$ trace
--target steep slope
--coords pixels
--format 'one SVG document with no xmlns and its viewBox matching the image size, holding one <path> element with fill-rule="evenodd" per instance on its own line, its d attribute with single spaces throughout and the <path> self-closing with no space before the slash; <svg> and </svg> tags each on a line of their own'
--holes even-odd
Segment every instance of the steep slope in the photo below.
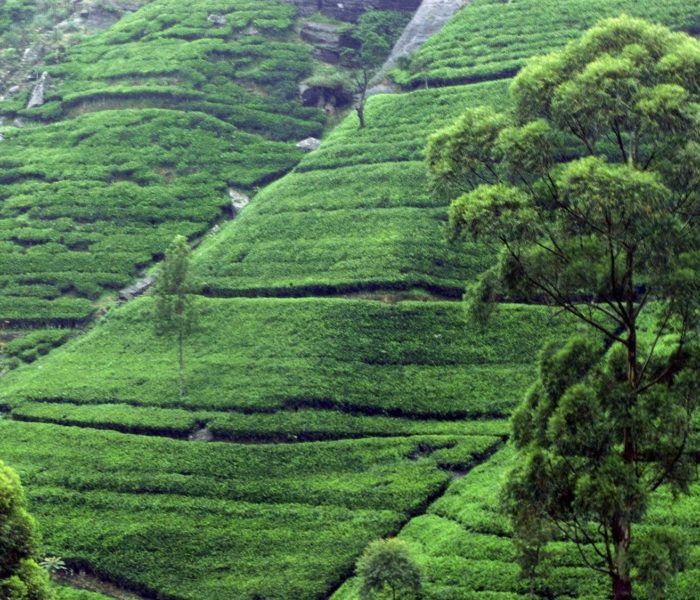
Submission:
<svg viewBox="0 0 700 600">
<path fill-rule="evenodd" d="M 407 68 L 394 70 L 395 82 L 407 87 L 426 85 L 452 85 L 460 83 L 512 77 L 529 58 L 537 54 L 544 54 L 563 45 L 603 18 L 627 14 L 659 22 L 673 28 L 700 32 L 700 3 L 696 0 L 667 0 L 661 2 L 630 0 L 537 0 L 473 0 L 468 8 L 459 12 L 440 33 L 431 38 L 412 58 Z"/>
<path fill-rule="evenodd" d="M 297 140 L 322 131 L 324 116 L 316 109 L 301 107 L 297 100 L 297 84 L 313 70 L 310 49 L 294 37 L 295 7 L 281 1 L 223 0 L 184 6 L 180 2 L 157 0 L 68 52 L 66 60 L 52 67 L 43 105 L 26 110 L 23 101 L 2 103 L 0 110 L 16 125 L 3 128 L 0 152 L 3 186 L 0 207 L 0 250 L 5 268 L 0 279 L 0 319 L 15 325 L 80 323 L 93 312 L 93 302 L 106 290 L 122 287 L 159 256 L 176 232 L 195 239 L 232 210 L 228 187 L 246 192 L 288 171 L 303 155 L 295 146 Z"/>
<path fill-rule="evenodd" d="M 136 10 L 151 0 L 16 0 L 0 4 L 0 100 L 11 99 L 26 93 L 42 70 L 45 63 L 56 62 L 67 49 L 79 42 L 85 37 L 108 28 L 126 14 Z"/>
<path fill-rule="evenodd" d="M 488 267 L 490 258 L 483 248 L 475 246 L 470 254 L 448 247 L 445 233 L 446 205 L 429 197 L 421 155 L 428 136 L 439 124 L 457 116 L 468 106 L 503 103 L 506 86 L 499 83 L 444 90 L 422 91 L 407 95 L 384 95 L 372 97 L 367 106 L 367 129 L 359 130 L 355 116 L 347 118 L 324 142 L 321 148 L 302 161 L 296 171 L 263 191 L 232 226 L 202 247 L 195 260 L 197 282 L 208 295 L 296 295 L 421 288 L 456 297 L 460 297 L 466 280 Z"/>
<path fill-rule="evenodd" d="M 418 50 L 427 40 L 439 32 L 443 26 L 459 9 L 468 4 L 470 0 L 423 0 L 403 34 L 394 46 L 382 69 L 384 71 L 397 65 L 399 61 L 408 57 Z"/>
</svg>

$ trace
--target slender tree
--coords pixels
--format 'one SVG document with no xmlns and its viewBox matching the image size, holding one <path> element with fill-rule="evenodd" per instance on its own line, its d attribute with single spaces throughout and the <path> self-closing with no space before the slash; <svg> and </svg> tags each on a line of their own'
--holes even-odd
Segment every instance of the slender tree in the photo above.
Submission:
<svg viewBox="0 0 700 600">
<path fill-rule="evenodd" d="M 365 108 L 372 79 L 386 57 L 390 49 L 388 38 L 391 34 L 392 23 L 387 23 L 376 15 L 376 11 L 369 11 L 363 15 L 353 36 L 360 47 L 345 49 L 342 54 L 343 62 L 352 68 L 354 73 L 355 93 L 355 110 L 358 117 L 360 130 L 366 127 Z"/>
<path fill-rule="evenodd" d="M 174 239 L 167 251 L 165 258 L 160 267 L 155 288 L 155 300 L 154 323 L 156 334 L 160 336 L 174 336 L 177 342 L 178 352 L 178 386 L 180 398 L 185 396 L 185 369 L 184 346 L 185 338 L 191 333 L 196 322 L 196 316 L 188 284 L 188 272 L 190 256 L 190 249 L 186 239 L 178 235 Z"/>
<path fill-rule="evenodd" d="M 27 506 L 22 487 L 16 473 L 0 461 L 0 598 L 11 600 L 48 600 L 52 598 L 47 574 L 36 562 L 37 539 L 34 521 L 27 511 Z"/>
<path fill-rule="evenodd" d="M 604 339 L 604 344 L 574 338 L 563 349 L 548 348 L 543 355 L 539 380 L 513 418 L 513 439 L 521 455 L 503 494 L 526 565 L 538 563 L 542 545 L 556 536 L 576 543 L 583 563 L 609 576 L 615 600 L 633 598 L 633 579 L 658 593 L 680 563 L 679 541 L 666 530 L 633 537 L 634 526 L 643 518 L 651 494 L 664 484 L 676 492 L 687 492 L 695 474 L 694 462 L 686 451 L 691 416 L 699 397 L 696 337 L 700 296 L 700 245 L 697 225 L 700 212 L 700 44 L 689 36 L 627 17 L 604 21 L 559 52 L 534 60 L 517 76 L 511 88 L 514 111 L 505 115 L 486 108 L 469 111 L 453 126 L 436 134 L 429 142 L 427 157 L 435 193 L 457 197 L 450 209 L 450 225 L 456 238 L 475 237 L 499 250 L 500 260 L 470 291 L 474 306 L 502 297 L 550 303 L 575 317 Z M 654 555 L 672 565 L 664 570 L 644 559 Z"/>
</svg>

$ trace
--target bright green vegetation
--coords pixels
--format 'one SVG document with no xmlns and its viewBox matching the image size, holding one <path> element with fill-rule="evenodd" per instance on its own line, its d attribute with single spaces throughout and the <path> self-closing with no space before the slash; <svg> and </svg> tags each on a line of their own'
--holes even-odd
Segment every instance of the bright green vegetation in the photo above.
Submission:
<svg viewBox="0 0 700 600">
<path fill-rule="evenodd" d="M 3 350 L 6 360 L 6 366 L 15 367 L 22 363 L 31 363 L 41 356 L 47 354 L 52 349 L 59 346 L 67 341 L 72 335 L 71 330 L 53 329 L 37 329 L 22 337 L 16 338 L 4 345 Z"/>
<path fill-rule="evenodd" d="M 320 110 L 301 107 L 296 99 L 298 82 L 314 69 L 309 48 L 296 39 L 294 6 L 281 1 L 235 0 L 189 4 L 165 0 L 157 0 L 67 52 L 66 60 L 51 67 L 51 84 L 44 107 L 23 110 L 25 99 L 1 104 L 7 120 L 19 114 L 27 128 L 4 127 L 0 155 L 2 189 L 0 193 L 0 251 L 4 267 L 0 282 L 0 318 L 18 326 L 45 324 L 71 326 L 84 322 L 93 314 L 95 300 L 107 291 L 123 287 L 160 256 L 175 233 L 195 240 L 230 211 L 229 187 L 248 192 L 290 170 L 303 155 L 293 144 L 304 136 L 321 134 L 324 118 Z M 216 26 L 207 19 L 213 13 L 226 19 L 226 26 Z"/>
<path fill-rule="evenodd" d="M 509 445 L 484 464 L 475 468 L 463 478 L 451 484 L 444 495 L 434 502 L 424 514 L 413 519 L 402 529 L 399 538 L 409 543 L 414 554 L 423 568 L 425 592 L 428 598 L 459 600 L 512 600 L 529 598 L 530 582 L 520 580 L 515 548 L 510 539 L 511 532 L 509 520 L 499 510 L 499 498 L 504 479 L 516 456 L 513 448 Z M 685 498 L 671 508 L 671 495 L 661 491 L 656 497 L 648 514 L 647 523 L 651 525 L 668 525 L 684 533 L 692 548 L 686 568 L 668 590 L 667 600 L 689 600 L 694 597 L 700 572 L 700 555 L 697 550 L 700 540 L 697 513 L 700 508 L 698 497 Z M 554 544 L 552 565 L 547 577 L 536 582 L 535 589 L 544 597 L 598 600 L 608 595 L 608 581 L 580 566 L 580 558 L 573 544 Z M 351 580 L 333 596 L 333 600 L 357 600 L 357 581 Z"/>
<path fill-rule="evenodd" d="M 193 259 L 194 275 L 199 287 L 212 295 L 291 295 L 341 293 L 373 289 L 396 289 L 424 288 L 459 297 L 466 280 L 491 265 L 492 256 L 477 244 L 468 252 L 460 252 L 446 244 L 446 205 L 429 197 L 422 155 L 428 135 L 439 125 L 459 115 L 466 107 L 486 103 L 503 104 L 507 85 L 501 82 L 451 89 L 420 91 L 405 95 L 383 95 L 371 97 L 366 108 L 366 128 L 359 131 L 355 114 L 349 117 L 325 139 L 321 148 L 304 159 L 293 173 L 263 190 L 245 212 L 218 237 L 208 241 Z"/>
<path fill-rule="evenodd" d="M 370 540 L 396 531 L 409 515 L 420 512 L 427 501 L 441 491 L 450 476 L 437 468 L 442 450 L 462 446 L 462 459 L 479 456 L 500 442 L 498 438 L 479 436 L 461 439 L 450 436 L 379 439 L 303 444 L 243 446 L 227 444 L 197 444 L 104 432 L 5 421 L 0 424 L 0 453 L 16 466 L 27 484 L 36 515 L 42 521 L 47 550 L 57 549 L 74 560 L 87 561 L 96 572 L 139 590 L 155 590 L 174 597 L 220 599 L 238 597 L 316 598 L 342 580 L 358 554 Z"/>
<path fill-rule="evenodd" d="M 431 84 L 445 85 L 513 76 L 532 56 L 547 53 L 563 46 L 603 18 L 625 14 L 663 23 L 675 29 L 700 31 L 699 5 L 696 0 L 585 0 L 475 0 L 462 10 L 437 34 L 418 51 L 405 69 L 393 71 L 396 81 L 402 85 L 417 87 L 427 81 Z"/>
<path fill-rule="evenodd" d="M 154 300 L 144 297 L 108 314 L 96 328 L 60 347 L 39 362 L 19 368 L 5 376 L 2 401 L 18 420 L 49 422 L 45 424 L 0 420 L 0 454 L 19 469 L 45 537 L 45 552 L 61 555 L 131 589 L 188 599 L 269 598 L 317 599 L 326 596 L 350 575 L 356 558 L 370 541 L 393 534 L 444 490 L 451 476 L 446 470 L 469 471 L 503 443 L 505 420 L 465 420 L 507 414 L 532 378 L 532 365 L 541 337 L 562 337 L 571 327 L 542 308 L 506 306 L 487 332 L 464 320 L 461 304 L 450 302 L 384 304 L 376 301 L 332 299 L 199 299 L 200 327 L 186 340 L 188 395 L 178 400 L 176 348 L 155 334 L 147 318 Z M 97 428 L 183 437 L 206 425 L 218 437 L 259 444 L 198 443 L 104 431 Z M 278 444 L 308 440 L 336 441 Z"/>
<path fill-rule="evenodd" d="M 98 593 L 82 590 L 75 589 L 68 587 L 57 587 L 54 592 L 57 600 L 110 600 L 110 597 Z"/>
<path fill-rule="evenodd" d="M 572 327 L 543 308 L 504 306 L 487 330 L 466 321 L 461 304 L 452 302 L 383 304 L 371 301 L 304 299 L 202 299 L 198 304 L 200 327 L 188 337 L 186 351 L 188 394 L 180 401 L 177 382 L 177 349 L 171 342 L 155 336 L 148 319 L 153 300 L 145 297 L 109 314 L 99 327 L 51 353 L 39 368 L 27 367 L 16 370 L 5 377 L 1 402 L 20 408 L 24 401 L 95 405 L 129 405 L 136 407 L 206 411 L 270 412 L 306 408 L 353 410 L 365 414 L 451 418 L 498 417 L 508 413 L 519 400 L 523 389 L 533 380 L 532 366 L 542 341 L 570 332 Z M 106 407 L 102 420 L 118 422 L 123 407 Z M 172 413 L 177 423 L 185 415 Z"/>
</svg>

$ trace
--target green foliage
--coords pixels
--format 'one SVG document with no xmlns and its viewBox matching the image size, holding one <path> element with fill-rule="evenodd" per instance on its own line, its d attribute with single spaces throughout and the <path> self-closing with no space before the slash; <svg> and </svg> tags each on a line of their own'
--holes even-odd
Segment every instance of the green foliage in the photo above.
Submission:
<svg viewBox="0 0 700 600">
<path fill-rule="evenodd" d="M 0 597 L 9 600 L 49 600 L 52 596 L 49 587 L 48 577 L 35 561 L 37 542 L 34 520 L 28 513 L 23 489 L 16 473 L 0 461 Z"/>
<path fill-rule="evenodd" d="M 514 76 L 533 56 L 546 54 L 563 46 L 602 19 L 626 14 L 664 24 L 675 29 L 697 31 L 697 5 L 683 0 L 669 0 L 661 4 L 652 0 L 510 0 L 474 0 L 447 23 L 440 32 L 428 40 L 403 68 L 395 69 L 392 75 L 399 84 L 415 88 L 423 84 L 450 85 Z"/>
<path fill-rule="evenodd" d="M 386 19 L 384 15 L 374 15 L 372 10 L 362 15 L 353 35 L 357 43 L 357 48 L 347 48 L 343 50 L 342 55 L 343 62 L 354 71 L 355 81 L 355 110 L 358 118 L 360 130 L 366 127 L 365 117 L 365 108 L 369 86 L 373 75 L 387 56 L 391 48 L 389 39 L 387 39 L 385 29 L 391 29 L 390 19 Z"/>
<path fill-rule="evenodd" d="M 193 284 L 212 295 L 297 295 L 422 288 L 460 297 L 465 282 L 493 264 L 493 255 L 482 244 L 474 244 L 470 252 L 462 252 L 445 244 L 444 199 L 431 198 L 420 162 L 428 135 L 447 118 L 459 115 L 466 107 L 485 103 L 504 104 L 507 85 L 496 83 L 450 89 L 421 91 L 403 95 L 377 95 L 368 99 L 366 128 L 358 132 L 356 116 L 347 117 L 324 141 L 320 149 L 308 155 L 292 173 L 260 192 L 253 203 L 220 235 L 204 243 L 193 259 Z"/>
<path fill-rule="evenodd" d="M 0 425 L 0 452 L 21 467 L 34 506 L 45 525 L 47 549 L 60 548 L 64 557 L 89 564 L 99 572 L 134 591 L 158 590 L 161 594 L 189 598 L 225 598 L 234 595 L 311 599 L 320 596 L 350 569 L 366 544 L 397 529 L 408 515 L 421 510 L 427 499 L 440 491 L 449 478 L 423 450 L 449 448 L 461 439 L 457 436 L 424 436 L 273 445 L 200 444 L 82 429 L 2 421 Z M 487 451 L 497 439 L 472 444 L 474 458 Z M 177 569 L 169 570 L 162 566 L 179 560 Z"/>
<path fill-rule="evenodd" d="M 73 334 L 70 330 L 52 329 L 45 330 L 35 330 L 27 334 L 17 338 L 7 343 L 3 348 L 4 354 L 11 359 L 17 359 L 26 363 L 30 363 L 51 350 L 65 343 Z"/>
<path fill-rule="evenodd" d="M 498 508 L 502 483 L 519 459 L 514 447 L 508 446 L 452 484 L 445 493 L 428 508 L 427 512 L 410 520 L 397 536 L 409 545 L 413 556 L 423 572 L 423 596 L 430 599 L 471 600 L 524 600 L 532 597 L 533 588 L 537 597 L 595 600 L 609 597 L 609 584 L 603 576 L 580 566 L 581 557 L 574 543 L 558 541 L 548 544 L 546 570 L 539 570 L 531 581 L 519 577 L 518 548 L 514 543 L 510 521 Z M 700 530 L 696 516 L 700 497 L 696 494 L 681 499 L 674 505 L 671 493 L 664 489 L 653 497 L 644 525 L 639 526 L 636 534 L 637 540 L 655 539 L 659 530 L 665 532 L 653 550 L 652 545 L 644 544 L 649 551 L 642 560 L 653 560 L 654 552 L 658 553 L 659 569 L 648 571 L 652 576 L 666 569 L 669 555 L 663 544 L 664 537 L 683 538 L 691 548 L 696 548 L 700 540 Z M 666 590 L 666 600 L 687 600 L 693 597 L 700 570 L 700 557 L 694 549 L 686 555 L 685 569 Z M 359 581 L 354 577 L 333 596 L 333 600 L 359 600 Z M 646 599 L 655 597 L 640 587 L 638 597 Z M 594 556 L 588 548 L 587 555 Z"/>
<path fill-rule="evenodd" d="M 559 536 L 594 550 L 592 558 L 581 551 L 583 565 L 609 574 L 615 599 L 632 598 L 632 528 L 643 519 L 651 493 L 663 484 L 685 493 L 694 477 L 694 460 L 686 451 L 697 401 L 697 349 L 687 342 L 698 325 L 698 264 L 700 237 L 694 216 L 700 203 L 695 172 L 700 125 L 697 110 L 700 88 L 696 63 L 700 45 L 689 36 L 627 17 L 604 21 L 560 52 L 536 60 L 516 77 L 511 88 L 515 113 L 508 117 L 485 111 L 471 111 L 451 128 L 436 135 L 428 147 L 428 164 L 437 190 L 461 195 L 450 207 L 450 222 L 454 235 L 483 239 L 501 247 L 500 289 L 475 289 L 483 300 L 501 293 L 508 297 L 545 298 L 605 337 L 606 346 L 597 350 L 586 340 L 573 340 L 561 351 L 545 350 L 538 381 L 514 416 L 514 439 L 523 461 L 512 473 L 504 494 L 526 565 L 536 562 L 543 544 Z M 649 584 L 658 594 L 674 571 L 667 569 Z M 649 313 L 653 324 L 648 335 L 645 322 Z M 649 298 L 656 300 L 658 309 L 649 310 Z"/>
<path fill-rule="evenodd" d="M 0 105 L 7 123 L 20 114 L 27 128 L 4 127 L 1 153 L 3 193 L 0 205 L 0 248 L 4 267 L 0 282 L 0 317 L 16 326 L 77 325 L 91 317 L 93 302 L 109 291 L 128 286 L 142 270 L 160 257 L 175 234 L 200 238 L 230 212 L 229 186 L 247 193 L 293 168 L 303 154 L 293 146 L 299 139 L 321 133 L 324 122 L 322 111 L 302 107 L 297 99 L 299 82 L 314 70 L 308 47 L 294 38 L 295 12 L 286 1 L 223 0 L 186 6 L 169 0 L 157 0 L 130 14 L 102 34 L 91 37 L 69 51 L 64 60 L 50 67 L 52 77 L 46 105 L 26 111 L 15 101 Z M 214 13 L 226 18 L 226 25 L 219 28 L 207 19 Z"/>
<path fill-rule="evenodd" d="M 153 316 L 153 321 L 156 335 L 161 336 L 169 335 L 175 337 L 178 345 L 179 383 L 179 393 L 181 401 L 185 394 L 185 377 L 184 344 L 185 338 L 190 335 L 196 323 L 196 315 L 191 296 L 188 278 L 188 272 L 190 257 L 190 250 L 187 240 L 184 236 L 176 236 L 168 249 L 164 260 L 159 266 L 155 289 L 155 304 Z"/>
<path fill-rule="evenodd" d="M 459 302 L 384 304 L 380 302 L 339 299 L 210 299 L 198 301 L 199 325 L 188 339 L 188 395 L 180 401 L 171 373 L 176 354 L 171 341 L 155 336 L 150 318 L 153 308 L 153 299 L 143 297 L 110 314 L 99 327 L 54 351 L 37 365 L 20 368 L 4 377 L 2 402 L 18 407 L 26 400 L 100 406 L 114 404 L 198 411 L 280 412 L 279 419 L 294 408 L 350 409 L 365 415 L 454 418 L 508 415 L 522 392 L 532 381 L 534 360 L 543 341 L 561 338 L 572 330 L 570 320 L 554 318 L 545 308 L 508 306 L 497 312 L 487 332 L 478 323 L 466 322 Z M 117 409 L 106 409 L 103 418 L 122 420 Z M 159 417 L 143 413 L 149 424 Z M 265 324 L 266 336 L 260 336 L 260 324 Z"/>
<path fill-rule="evenodd" d="M 405 598 L 420 596 L 421 586 L 421 573 L 411 556 L 409 548 L 405 542 L 394 538 L 374 541 L 367 547 L 357 563 L 357 574 L 361 583 L 361 598 L 366 599 L 373 597 L 388 588 L 394 600 L 398 597 Z"/>
</svg>

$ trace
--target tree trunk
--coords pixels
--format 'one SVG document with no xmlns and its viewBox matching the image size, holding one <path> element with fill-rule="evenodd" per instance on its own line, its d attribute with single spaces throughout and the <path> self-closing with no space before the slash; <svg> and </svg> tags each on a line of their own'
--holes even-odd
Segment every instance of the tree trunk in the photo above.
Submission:
<svg viewBox="0 0 700 600">
<path fill-rule="evenodd" d="M 361 100 L 359 104 L 357 105 L 356 110 L 358 116 L 359 122 L 359 126 L 360 130 L 365 128 L 364 107 L 364 100 Z"/>
<path fill-rule="evenodd" d="M 632 584 L 629 577 L 625 578 L 614 576 L 613 581 L 612 588 L 614 600 L 633 600 L 632 588 Z"/>
<path fill-rule="evenodd" d="M 185 393 L 184 370 L 184 337 L 181 331 L 178 336 L 179 354 L 179 391 L 180 401 L 184 398 Z"/>
</svg>

